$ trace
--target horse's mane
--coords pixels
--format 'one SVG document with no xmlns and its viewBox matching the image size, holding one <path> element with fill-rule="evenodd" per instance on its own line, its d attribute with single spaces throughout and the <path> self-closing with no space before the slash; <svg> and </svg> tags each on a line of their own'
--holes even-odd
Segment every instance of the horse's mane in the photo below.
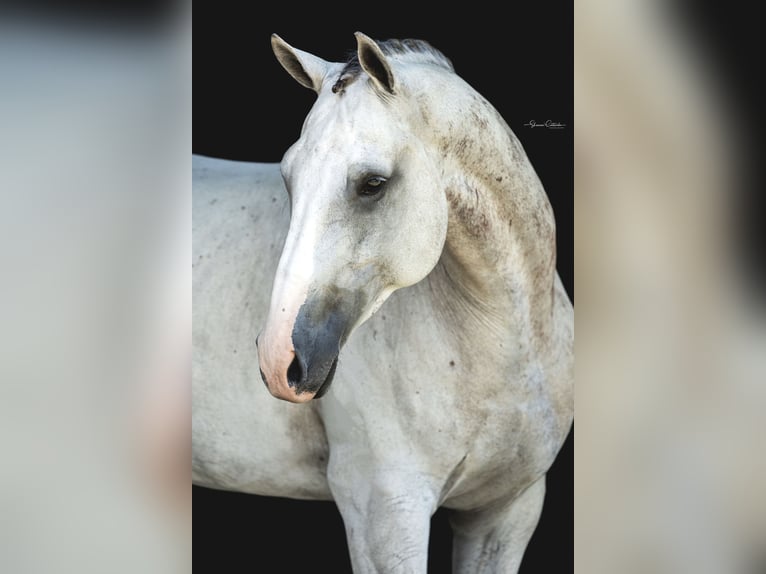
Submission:
<svg viewBox="0 0 766 574">
<path fill-rule="evenodd" d="M 454 71 L 452 63 L 444 54 L 423 40 L 413 39 L 390 39 L 376 42 L 384 55 L 402 61 L 414 63 L 431 64 L 441 67 L 450 71 Z M 333 87 L 333 92 L 342 91 L 345 86 L 358 77 L 362 70 L 356 51 L 349 53 L 348 58 Z"/>
</svg>

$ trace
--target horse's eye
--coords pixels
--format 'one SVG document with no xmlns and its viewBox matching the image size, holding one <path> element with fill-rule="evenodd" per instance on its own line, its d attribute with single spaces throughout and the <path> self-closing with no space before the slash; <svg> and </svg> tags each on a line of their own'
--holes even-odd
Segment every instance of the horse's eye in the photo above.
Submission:
<svg viewBox="0 0 766 574">
<path fill-rule="evenodd" d="M 359 195 L 364 196 L 374 196 L 381 192 L 387 180 L 381 176 L 374 176 L 370 177 L 364 182 L 359 191 Z"/>
</svg>

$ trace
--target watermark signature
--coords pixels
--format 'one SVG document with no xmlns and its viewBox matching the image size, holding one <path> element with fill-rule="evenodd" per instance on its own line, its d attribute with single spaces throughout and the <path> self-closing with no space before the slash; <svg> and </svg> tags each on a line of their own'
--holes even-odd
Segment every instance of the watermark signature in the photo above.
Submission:
<svg viewBox="0 0 766 574">
<path fill-rule="evenodd" d="M 561 129 L 563 129 L 567 125 L 562 123 L 556 122 L 549 120 L 544 121 L 546 122 L 539 123 L 534 120 L 530 120 L 528 123 L 522 124 L 526 127 L 535 128 Z"/>
</svg>

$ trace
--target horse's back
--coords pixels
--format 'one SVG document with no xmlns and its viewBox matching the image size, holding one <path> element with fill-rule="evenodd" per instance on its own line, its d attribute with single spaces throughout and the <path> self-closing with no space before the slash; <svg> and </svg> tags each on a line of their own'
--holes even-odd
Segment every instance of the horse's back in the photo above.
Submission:
<svg viewBox="0 0 766 574">
<path fill-rule="evenodd" d="M 267 314 L 272 282 L 289 224 L 289 208 L 278 165 L 228 161 L 196 156 L 193 161 L 193 472 L 196 484 L 261 494 L 308 498 L 330 498 L 325 476 L 327 445 L 322 426 L 314 408 L 286 403 L 272 398 L 260 380 L 255 340 Z"/>
</svg>

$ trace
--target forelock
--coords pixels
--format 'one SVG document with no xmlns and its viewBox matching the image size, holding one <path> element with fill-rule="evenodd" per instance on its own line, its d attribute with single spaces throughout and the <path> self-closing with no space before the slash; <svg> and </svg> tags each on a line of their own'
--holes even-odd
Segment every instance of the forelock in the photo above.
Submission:
<svg viewBox="0 0 766 574">
<path fill-rule="evenodd" d="M 393 60 L 411 63 L 426 64 L 434 65 L 454 72 L 454 68 L 450 60 L 441 52 L 424 40 L 412 39 L 391 39 L 376 42 L 382 53 Z M 342 92 L 346 85 L 350 83 L 358 77 L 362 70 L 356 51 L 351 52 L 332 89 L 333 93 Z"/>
</svg>

